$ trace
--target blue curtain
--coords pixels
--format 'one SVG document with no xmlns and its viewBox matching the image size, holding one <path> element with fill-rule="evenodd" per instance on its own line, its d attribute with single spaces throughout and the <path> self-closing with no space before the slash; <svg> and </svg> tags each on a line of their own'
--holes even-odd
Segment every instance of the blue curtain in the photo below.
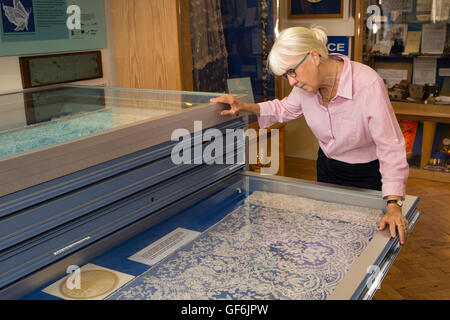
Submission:
<svg viewBox="0 0 450 320">
<path fill-rule="evenodd" d="M 223 92 L 227 91 L 226 79 L 250 77 L 255 101 L 260 102 L 274 99 L 275 93 L 274 77 L 267 72 L 267 58 L 274 41 L 273 10 L 272 0 L 190 0 L 192 44 L 194 91 Z"/>
<path fill-rule="evenodd" d="M 266 64 L 267 56 L 273 44 L 274 40 L 273 9 L 272 0 L 221 0 L 221 8 L 223 25 L 223 29 L 228 56 L 228 74 L 229 78 L 235 78 L 250 77 L 254 96 L 255 102 L 259 102 L 274 99 L 275 93 L 274 77 L 267 73 Z"/>
</svg>

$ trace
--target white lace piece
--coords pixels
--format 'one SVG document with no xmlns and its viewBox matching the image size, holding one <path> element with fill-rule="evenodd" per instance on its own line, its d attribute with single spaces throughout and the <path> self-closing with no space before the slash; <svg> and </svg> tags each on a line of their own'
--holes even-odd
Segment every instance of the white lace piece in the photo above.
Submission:
<svg viewBox="0 0 450 320">
<path fill-rule="evenodd" d="M 202 0 L 190 0 L 190 13 L 192 40 L 191 40 L 193 63 L 193 67 L 198 70 L 202 70 L 206 65 L 210 63 L 228 56 L 223 31 L 222 19 L 220 7 L 220 1 Z"/>
<path fill-rule="evenodd" d="M 274 193 L 256 192 L 247 198 L 243 204 L 234 210 L 218 223 L 208 229 L 198 238 L 156 265 L 113 294 L 107 299 L 259 299 L 325 299 L 329 296 L 377 231 L 382 212 L 378 210 L 343 205 Z"/>
</svg>

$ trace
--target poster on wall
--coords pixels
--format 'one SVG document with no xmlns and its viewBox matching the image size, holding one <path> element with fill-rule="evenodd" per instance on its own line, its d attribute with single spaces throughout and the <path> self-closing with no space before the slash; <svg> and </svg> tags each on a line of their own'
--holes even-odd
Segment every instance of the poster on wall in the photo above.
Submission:
<svg viewBox="0 0 450 320">
<path fill-rule="evenodd" d="M 341 36 L 329 36 L 328 39 L 327 44 L 327 48 L 329 53 L 337 53 L 349 56 L 349 52 L 350 44 L 349 46 L 350 39 L 349 37 Z"/>
<path fill-rule="evenodd" d="M 288 17 L 292 19 L 301 18 L 343 18 L 343 10 L 344 0 L 288 0 Z"/>
<path fill-rule="evenodd" d="M 67 51 L 100 49 L 106 47 L 106 34 L 104 0 L 99 0 L 0 0 L 0 56 L 34 54 Z M 75 6 L 79 9 L 78 14 L 80 23 L 71 28 L 67 21 L 73 20 L 74 11 L 68 10 L 68 6 Z"/>
</svg>

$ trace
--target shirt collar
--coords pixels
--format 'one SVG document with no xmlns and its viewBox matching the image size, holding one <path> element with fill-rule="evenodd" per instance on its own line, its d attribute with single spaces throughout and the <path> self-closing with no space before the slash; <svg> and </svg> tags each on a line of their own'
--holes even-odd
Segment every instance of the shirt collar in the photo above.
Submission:
<svg viewBox="0 0 450 320">
<path fill-rule="evenodd" d="M 338 89 L 337 94 L 339 96 L 348 99 L 352 99 L 353 95 L 353 89 L 352 67 L 351 62 L 348 56 L 336 53 L 330 53 L 329 56 L 333 56 L 338 57 L 344 61 L 344 65 L 343 70 L 341 75 Z"/>
</svg>

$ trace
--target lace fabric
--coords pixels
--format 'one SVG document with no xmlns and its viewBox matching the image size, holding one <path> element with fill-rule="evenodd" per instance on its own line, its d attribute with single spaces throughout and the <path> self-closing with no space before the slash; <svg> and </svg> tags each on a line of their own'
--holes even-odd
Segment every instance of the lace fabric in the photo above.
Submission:
<svg viewBox="0 0 450 320">
<path fill-rule="evenodd" d="M 224 36 L 222 22 L 222 17 L 220 7 L 220 0 L 190 0 L 190 23 L 192 37 L 191 40 L 193 63 L 194 69 L 201 70 L 209 63 L 228 57 Z"/>
<path fill-rule="evenodd" d="M 378 230 L 378 222 L 382 215 L 381 211 L 372 209 L 337 204 L 286 195 L 261 192 L 255 192 L 246 199 L 244 203 L 233 211 L 222 220 L 208 229 L 198 238 L 156 265 L 110 296 L 109 299 L 264 299 L 325 299 L 330 295 Z"/>
</svg>

